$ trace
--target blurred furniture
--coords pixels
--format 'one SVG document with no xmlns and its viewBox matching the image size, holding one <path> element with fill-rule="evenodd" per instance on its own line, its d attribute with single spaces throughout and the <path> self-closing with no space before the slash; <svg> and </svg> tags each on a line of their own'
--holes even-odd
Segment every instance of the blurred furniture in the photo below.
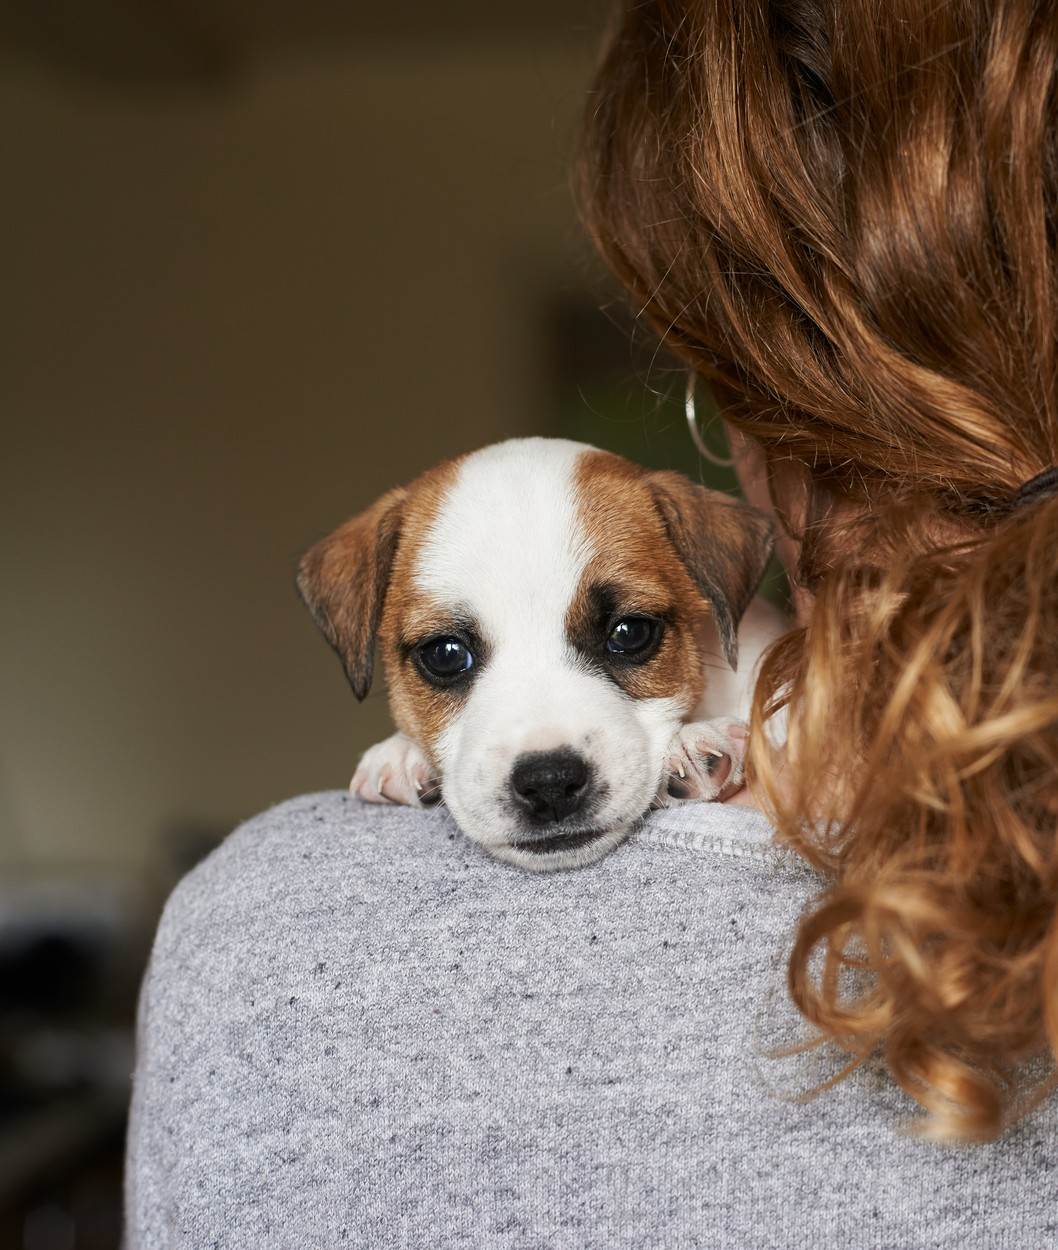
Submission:
<svg viewBox="0 0 1058 1250">
<path fill-rule="evenodd" d="M 136 988 L 146 953 L 146 941 L 135 901 L 120 889 L 89 883 L 38 881 L 0 889 L 0 1247 L 12 1250 L 116 1250 L 120 1239 L 121 1166 L 132 1054 L 131 1024 Z"/>
</svg>

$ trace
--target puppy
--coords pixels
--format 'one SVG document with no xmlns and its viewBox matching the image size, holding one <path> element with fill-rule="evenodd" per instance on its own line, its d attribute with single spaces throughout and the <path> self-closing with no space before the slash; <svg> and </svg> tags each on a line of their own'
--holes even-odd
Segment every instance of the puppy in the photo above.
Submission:
<svg viewBox="0 0 1058 1250">
<path fill-rule="evenodd" d="M 442 464 L 385 496 L 312 548 L 299 563 L 298 588 L 362 701 L 370 689 L 376 644 L 381 656 L 398 733 L 365 753 L 350 788 L 366 801 L 426 805 L 442 796 L 464 832 L 498 858 L 534 870 L 586 865 L 615 847 L 656 800 L 723 797 L 741 785 L 747 681 L 707 679 L 707 670 L 738 667 L 738 627 L 761 579 L 773 543 L 770 522 L 751 506 L 670 472 L 649 472 L 618 456 L 565 440 L 534 438 L 508 441 Z M 778 630 L 762 605 L 753 632 L 755 654 Z"/>
</svg>

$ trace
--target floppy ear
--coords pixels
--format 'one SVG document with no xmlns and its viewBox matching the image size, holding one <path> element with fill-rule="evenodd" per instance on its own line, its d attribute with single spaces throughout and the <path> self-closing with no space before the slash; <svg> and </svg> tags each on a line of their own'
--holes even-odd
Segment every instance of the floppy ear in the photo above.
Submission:
<svg viewBox="0 0 1058 1250">
<path fill-rule="evenodd" d="M 740 499 L 697 485 L 678 472 L 652 472 L 646 477 L 669 537 L 704 598 L 712 608 L 724 655 L 731 668 L 737 669 L 738 646 L 737 627 L 759 585 L 773 547 L 772 523 L 763 513 Z"/>
<path fill-rule="evenodd" d="M 297 589 L 329 643 L 338 654 L 357 700 L 364 700 L 371 686 L 375 641 L 399 535 L 406 489 L 396 488 L 311 548 L 300 560 L 297 577 Z"/>
</svg>

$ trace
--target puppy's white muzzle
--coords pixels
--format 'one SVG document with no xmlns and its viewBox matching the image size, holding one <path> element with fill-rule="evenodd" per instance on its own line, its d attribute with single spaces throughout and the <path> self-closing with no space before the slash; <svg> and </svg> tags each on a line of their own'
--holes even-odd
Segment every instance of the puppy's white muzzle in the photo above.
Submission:
<svg viewBox="0 0 1058 1250">
<path fill-rule="evenodd" d="M 670 699 L 636 700 L 567 651 L 554 664 L 528 667 L 514 656 L 493 656 L 440 740 L 445 799 L 465 833 L 501 859 L 538 871 L 589 864 L 617 846 L 649 807 L 658 790 L 667 745 L 681 722 L 681 709 Z"/>
</svg>

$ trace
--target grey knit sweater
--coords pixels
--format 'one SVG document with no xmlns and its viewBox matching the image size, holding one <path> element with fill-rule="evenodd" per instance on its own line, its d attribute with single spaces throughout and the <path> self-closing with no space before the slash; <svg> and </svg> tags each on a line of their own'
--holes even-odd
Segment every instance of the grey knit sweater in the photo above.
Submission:
<svg viewBox="0 0 1058 1250">
<path fill-rule="evenodd" d="M 550 1250 L 841 1248 L 1039 1250 L 1058 1245 L 1058 1123 L 1050 1105 L 994 1145 L 963 1150 L 932 1147 L 900 1132 L 915 1109 L 880 1073 L 863 1072 L 812 1102 L 795 1099 L 828 1071 L 829 1055 L 777 1061 L 768 1052 L 799 1035 L 784 989 L 784 959 L 798 913 L 820 885 L 800 863 L 770 847 L 768 826 L 747 809 L 699 805 L 656 815 L 633 840 L 598 865 L 572 874 L 533 875 L 495 863 L 463 839 L 444 812 L 369 808 L 332 792 L 293 800 L 246 824 L 176 889 L 163 917 L 142 998 L 127 1174 L 127 1250 L 469 1247 Z"/>
</svg>

